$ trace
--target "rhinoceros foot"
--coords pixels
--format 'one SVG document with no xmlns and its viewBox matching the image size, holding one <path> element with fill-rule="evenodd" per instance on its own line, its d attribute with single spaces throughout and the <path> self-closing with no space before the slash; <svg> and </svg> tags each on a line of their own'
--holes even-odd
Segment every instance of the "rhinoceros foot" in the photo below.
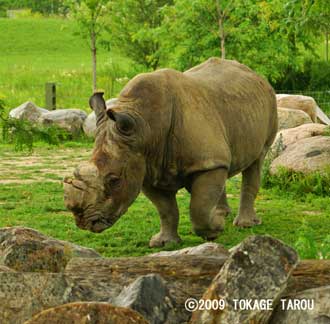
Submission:
<svg viewBox="0 0 330 324">
<path fill-rule="evenodd" d="M 181 238 L 176 234 L 171 234 L 159 232 L 151 238 L 149 243 L 149 247 L 162 247 L 169 243 L 181 243 Z"/>
<path fill-rule="evenodd" d="M 234 220 L 233 223 L 235 226 L 242 227 L 251 227 L 256 225 L 260 225 L 262 223 L 261 219 L 257 217 L 255 212 L 253 211 L 249 212 L 240 213 Z"/>
</svg>

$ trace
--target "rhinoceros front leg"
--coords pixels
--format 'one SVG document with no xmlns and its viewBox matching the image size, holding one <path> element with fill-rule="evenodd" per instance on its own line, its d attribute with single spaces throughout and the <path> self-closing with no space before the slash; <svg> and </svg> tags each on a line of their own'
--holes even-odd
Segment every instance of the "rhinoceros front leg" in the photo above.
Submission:
<svg viewBox="0 0 330 324">
<path fill-rule="evenodd" d="M 226 192 L 226 188 L 224 186 L 224 188 L 217 206 L 217 209 L 220 211 L 226 216 L 231 213 L 231 209 L 228 203 L 227 198 Z"/>
<path fill-rule="evenodd" d="M 234 220 L 234 225 L 241 227 L 250 227 L 256 225 L 261 224 L 261 220 L 257 216 L 254 207 L 254 202 L 260 186 L 261 176 L 261 170 L 263 158 L 260 158 L 253 163 L 250 167 L 242 172 L 242 182 L 240 204 L 239 211 L 237 216 Z"/>
<path fill-rule="evenodd" d="M 203 172 L 195 176 L 192 182 L 191 191 L 190 214 L 193 229 L 196 234 L 208 240 L 215 240 L 224 227 L 225 217 L 228 213 L 228 209 L 223 207 L 230 207 L 226 204 L 224 189 L 226 180 L 229 172 L 225 168 L 220 168 L 215 170 Z"/>
<path fill-rule="evenodd" d="M 172 242 L 177 243 L 181 242 L 178 232 L 179 212 L 175 196 L 177 192 L 169 192 L 150 187 L 143 187 L 143 192 L 151 201 L 156 207 L 160 216 L 161 225 L 160 232 L 153 236 L 150 241 L 149 244 L 150 247 L 159 247 L 163 246 L 168 243 Z"/>
</svg>

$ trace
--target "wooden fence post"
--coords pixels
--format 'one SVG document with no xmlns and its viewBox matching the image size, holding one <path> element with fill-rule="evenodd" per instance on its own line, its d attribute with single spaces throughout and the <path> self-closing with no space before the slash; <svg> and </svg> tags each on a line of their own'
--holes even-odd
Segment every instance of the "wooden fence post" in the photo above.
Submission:
<svg viewBox="0 0 330 324">
<path fill-rule="evenodd" d="M 46 109 L 51 110 L 55 110 L 56 108 L 56 83 L 51 82 L 47 82 L 45 86 L 45 95 Z"/>
</svg>

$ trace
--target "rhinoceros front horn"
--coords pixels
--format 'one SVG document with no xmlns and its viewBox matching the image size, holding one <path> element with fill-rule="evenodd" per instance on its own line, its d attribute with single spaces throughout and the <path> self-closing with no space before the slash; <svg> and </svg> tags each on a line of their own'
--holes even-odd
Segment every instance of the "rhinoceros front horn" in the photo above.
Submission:
<svg viewBox="0 0 330 324">
<path fill-rule="evenodd" d="M 103 119 L 105 116 L 106 104 L 103 97 L 104 92 L 100 91 L 99 92 L 95 92 L 91 97 L 89 101 L 90 108 L 94 110 L 96 117 L 96 124 L 99 125 L 99 124 Z"/>
</svg>

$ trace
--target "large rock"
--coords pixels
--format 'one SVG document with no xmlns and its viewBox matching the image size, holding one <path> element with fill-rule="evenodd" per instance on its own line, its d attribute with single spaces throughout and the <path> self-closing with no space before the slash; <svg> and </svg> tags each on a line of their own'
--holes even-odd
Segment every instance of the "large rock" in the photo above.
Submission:
<svg viewBox="0 0 330 324">
<path fill-rule="evenodd" d="M 45 310 L 38 314 L 24 324 L 48 324 L 52 323 L 65 324 L 139 324 L 148 324 L 148 322 L 138 313 L 130 309 L 121 307 L 116 307 L 108 303 L 92 302 L 78 302 L 74 303 L 68 304 Z"/>
<path fill-rule="evenodd" d="M 89 137 L 95 137 L 96 129 L 96 118 L 94 110 L 93 112 L 88 115 L 83 124 L 83 129 L 85 134 Z M 108 100 L 107 99 L 106 104 L 107 108 L 111 108 L 117 101 L 117 98 L 113 98 Z"/>
<path fill-rule="evenodd" d="M 96 116 L 94 111 L 88 115 L 83 124 L 83 129 L 85 134 L 89 137 L 95 137 L 96 127 Z"/>
<path fill-rule="evenodd" d="M 72 134 L 77 134 L 82 131 L 82 127 L 85 119 L 87 118 L 87 114 L 83 111 L 78 109 L 57 109 L 59 110 L 50 111 L 41 115 L 38 120 L 38 122 L 46 126 L 55 125 L 67 131 Z"/>
<path fill-rule="evenodd" d="M 312 121 L 308 114 L 300 110 L 290 109 L 286 108 L 278 107 L 278 128 L 279 130 L 283 129 L 292 128 L 299 126 L 303 124 L 312 123 Z"/>
<path fill-rule="evenodd" d="M 329 286 L 319 288 L 306 290 L 289 298 L 283 298 L 273 313 L 270 324 L 279 324 L 277 323 L 286 324 L 298 323 L 311 324 L 330 324 L 330 309 L 329 305 L 330 295 L 330 286 Z"/>
<path fill-rule="evenodd" d="M 197 246 L 184 248 L 179 250 L 169 251 L 163 251 L 151 254 L 148 256 L 155 256 L 159 257 L 164 256 L 170 256 L 191 255 L 198 255 L 214 257 L 219 257 L 224 258 L 228 256 L 229 254 L 228 250 L 227 250 L 220 244 L 210 242 L 206 242 Z"/>
<path fill-rule="evenodd" d="M 64 241 L 57 240 L 46 236 L 35 230 L 29 228 L 19 227 L 7 227 L 0 229 L 0 263 L 4 266 L 9 267 L 17 271 L 32 272 L 38 271 L 59 272 L 63 270 L 70 259 L 74 257 L 83 257 L 92 258 L 101 257 L 98 253 L 91 249 L 83 247 Z"/>
<path fill-rule="evenodd" d="M 175 302 L 172 296 L 170 295 L 168 287 L 162 277 L 156 274 L 149 274 L 151 275 L 142 276 L 138 278 L 131 284 L 123 289 L 121 293 L 117 296 L 113 302 L 114 305 L 130 308 L 138 312 L 152 324 L 157 324 L 166 323 L 171 324 L 177 322 L 175 307 Z"/>
<path fill-rule="evenodd" d="M 36 122 L 44 113 L 48 113 L 49 111 L 45 109 L 41 108 L 37 106 L 32 102 L 29 101 L 24 103 L 18 107 L 10 111 L 9 116 L 13 118 L 27 120 L 31 122 Z"/>
<path fill-rule="evenodd" d="M 35 314 L 45 309 L 70 302 L 71 285 L 68 283 L 63 274 L 37 273 L 2 272 L 1 272 L 0 273 L 0 323 L 9 324 L 20 324 L 29 319 Z"/>
<path fill-rule="evenodd" d="M 277 94 L 279 95 L 276 95 L 277 102 L 277 106 L 279 107 L 283 107 L 291 109 L 296 109 L 301 110 L 308 114 L 311 119 L 313 122 L 317 122 L 317 105 L 315 101 L 312 97 L 300 95 L 299 95 Z"/>
<path fill-rule="evenodd" d="M 242 324 L 255 323 L 261 324 L 267 322 L 272 314 L 272 309 L 262 309 L 262 300 L 272 300 L 271 308 L 275 307 L 286 287 L 289 276 L 296 266 L 298 262 L 298 258 L 296 253 L 292 248 L 277 240 L 268 236 L 254 236 L 246 239 L 239 245 L 234 250 L 217 275 L 210 286 L 203 295 L 203 299 L 219 300 L 220 299 L 225 301 L 225 308 L 216 310 L 208 310 L 206 309 L 194 312 L 191 323 L 201 324 L 205 323 L 238 323 Z M 251 301 L 252 310 L 246 307 L 248 301 Z"/>
<path fill-rule="evenodd" d="M 273 156 L 276 157 L 285 150 L 286 147 L 302 139 L 322 135 L 330 135 L 330 128 L 326 125 L 315 123 L 311 123 L 307 124 L 304 124 L 294 128 L 284 129 L 278 132 L 276 137 L 270 150 L 274 153 Z"/>
<path fill-rule="evenodd" d="M 315 137 L 304 138 L 290 145 L 277 157 L 272 161 L 270 170 L 272 174 L 275 174 L 282 168 L 297 172 L 309 173 L 317 171 L 322 172 L 329 169 L 330 151 L 330 136 L 313 136 Z"/>
</svg>

